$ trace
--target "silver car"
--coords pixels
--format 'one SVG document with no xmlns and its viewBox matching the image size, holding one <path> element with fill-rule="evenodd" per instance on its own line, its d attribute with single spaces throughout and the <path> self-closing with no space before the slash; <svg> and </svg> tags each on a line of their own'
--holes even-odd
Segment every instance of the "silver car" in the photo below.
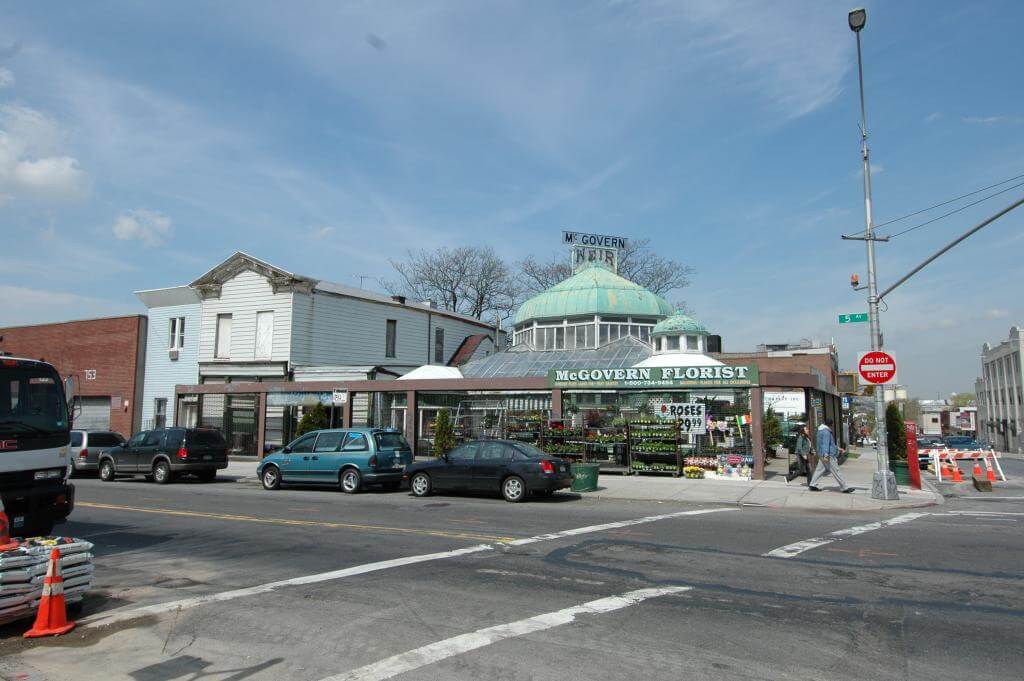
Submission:
<svg viewBox="0 0 1024 681">
<path fill-rule="evenodd" d="M 98 459 L 101 452 L 118 446 L 125 442 L 125 438 L 118 432 L 110 431 L 95 431 L 71 430 L 71 436 L 70 447 L 69 474 L 74 475 L 75 473 L 94 472 L 98 471 Z"/>
</svg>

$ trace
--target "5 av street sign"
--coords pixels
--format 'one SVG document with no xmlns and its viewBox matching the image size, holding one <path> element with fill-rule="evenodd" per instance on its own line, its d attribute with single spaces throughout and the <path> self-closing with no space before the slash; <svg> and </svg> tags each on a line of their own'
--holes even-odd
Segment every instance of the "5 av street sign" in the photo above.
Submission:
<svg viewBox="0 0 1024 681">
<path fill-rule="evenodd" d="M 895 382 L 896 378 L 896 362 L 890 354 L 880 351 L 871 351 L 873 352 L 860 353 L 858 359 L 858 371 L 862 379 L 867 383 L 879 385 Z"/>
<path fill-rule="evenodd" d="M 839 324 L 868 322 L 868 313 L 854 313 L 852 314 L 839 314 Z"/>
</svg>

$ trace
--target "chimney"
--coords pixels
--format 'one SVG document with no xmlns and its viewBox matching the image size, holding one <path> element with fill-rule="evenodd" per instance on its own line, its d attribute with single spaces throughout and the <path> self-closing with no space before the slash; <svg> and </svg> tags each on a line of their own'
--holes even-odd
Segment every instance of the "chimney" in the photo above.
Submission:
<svg viewBox="0 0 1024 681">
<path fill-rule="evenodd" d="M 402 305 L 406 304 L 406 298 L 405 296 L 397 295 L 392 295 L 391 298 L 396 302 Z"/>
<path fill-rule="evenodd" d="M 437 309 L 437 305 L 436 301 L 432 300 L 426 300 L 421 303 L 425 307 L 429 309 L 435 310 Z"/>
</svg>

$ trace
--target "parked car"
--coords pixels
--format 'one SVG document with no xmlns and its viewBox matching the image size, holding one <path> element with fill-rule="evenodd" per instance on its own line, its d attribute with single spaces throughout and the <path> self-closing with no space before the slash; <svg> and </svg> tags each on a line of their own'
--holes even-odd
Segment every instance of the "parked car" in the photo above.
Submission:
<svg viewBox="0 0 1024 681">
<path fill-rule="evenodd" d="M 135 434 L 127 442 L 100 453 L 98 462 L 100 478 L 105 481 L 113 481 L 118 477 L 142 474 L 160 484 L 166 484 L 181 474 L 193 474 L 206 483 L 216 479 L 217 470 L 226 468 L 228 464 L 226 442 L 218 430 L 207 428 L 189 428 L 169 427 L 143 431 Z"/>
<path fill-rule="evenodd" d="M 466 443 L 454 449 L 442 459 L 416 463 L 406 468 L 406 477 L 415 496 L 423 497 L 435 492 L 458 492 L 463 491 L 500 493 L 507 502 L 522 502 L 532 494 L 547 496 L 572 485 L 573 477 L 569 464 L 565 460 L 551 456 L 526 443 L 503 440 L 486 440 Z"/>
<path fill-rule="evenodd" d="M 125 442 L 123 435 L 113 431 L 100 431 L 72 430 L 71 435 L 69 453 L 70 462 L 69 471 L 72 475 L 85 472 L 97 472 L 99 457 L 101 452 L 120 445 Z"/>
<path fill-rule="evenodd" d="M 392 429 L 363 428 L 320 430 L 305 434 L 262 460 L 256 469 L 265 490 L 276 490 L 283 484 L 338 485 L 344 493 L 358 493 L 365 485 L 380 484 L 389 489 L 397 489 L 401 486 L 405 467 L 412 462 L 413 457 L 410 445 L 399 431 Z"/>
<path fill-rule="evenodd" d="M 979 444 L 972 438 L 968 436 L 948 436 L 941 441 L 947 446 L 952 449 L 973 450 L 977 450 L 981 448 Z"/>
</svg>

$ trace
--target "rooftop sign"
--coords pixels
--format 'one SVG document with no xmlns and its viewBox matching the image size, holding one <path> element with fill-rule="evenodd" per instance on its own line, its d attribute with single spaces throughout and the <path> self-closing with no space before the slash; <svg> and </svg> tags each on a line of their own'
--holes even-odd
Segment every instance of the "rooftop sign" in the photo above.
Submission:
<svg viewBox="0 0 1024 681">
<path fill-rule="evenodd" d="M 747 387 L 759 384 L 759 373 L 757 365 L 733 366 L 650 367 L 621 369 L 589 368 L 553 369 L 548 372 L 548 383 L 551 388 L 576 389 L 636 388 L 643 389 L 707 387 Z"/>
<path fill-rule="evenodd" d="M 618 250 L 626 247 L 627 243 L 627 239 L 622 237 L 576 232 L 563 230 L 563 245 L 577 245 Z"/>
<path fill-rule="evenodd" d="M 614 272 L 618 272 L 618 257 L 619 251 L 627 247 L 627 239 L 623 237 L 567 231 L 562 230 L 562 244 L 571 247 L 572 255 L 572 270 L 574 274 L 584 267 L 592 263 L 600 264 Z"/>
</svg>

